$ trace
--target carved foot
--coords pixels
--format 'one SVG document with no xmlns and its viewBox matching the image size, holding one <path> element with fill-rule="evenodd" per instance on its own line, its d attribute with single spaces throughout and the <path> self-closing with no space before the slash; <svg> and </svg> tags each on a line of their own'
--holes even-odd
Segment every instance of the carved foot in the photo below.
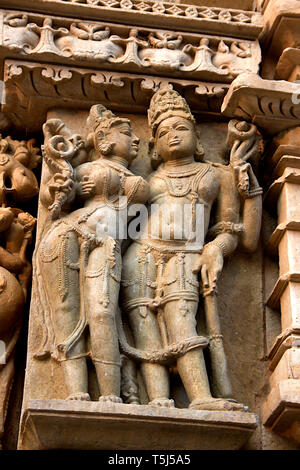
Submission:
<svg viewBox="0 0 300 470">
<path fill-rule="evenodd" d="M 248 412 L 248 407 L 243 405 L 232 399 L 228 399 L 216 398 L 210 397 L 212 398 L 196 399 L 191 403 L 190 402 L 189 408 L 200 410 L 228 411 L 241 411 Z"/>
<path fill-rule="evenodd" d="M 153 400 L 148 403 L 149 406 L 156 406 L 161 407 L 174 408 L 175 406 L 174 400 L 170 399 L 162 398 L 158 398 Z"/>
<path fill-rule="evenodd" d="M 106 403 L 108 402 L 113 403 L 123 403 L 122 399 L 120 397 L 113 395 L 107 395 L 109 396 L 104 395 L 99 397 L 99 402 Z"/>
<path fill-rule="evenodd" d="M 86 401 L 91 401 L 90 396 L 88 393 L 78 393 L 76 394 L 72 394 L 67 397 L 67 400 L 71 400 Z"/>
</svg>

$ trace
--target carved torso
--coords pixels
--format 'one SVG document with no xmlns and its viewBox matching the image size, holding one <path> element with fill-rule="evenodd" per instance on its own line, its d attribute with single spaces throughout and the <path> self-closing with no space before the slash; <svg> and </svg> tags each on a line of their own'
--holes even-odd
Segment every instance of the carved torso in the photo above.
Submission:
<svg viewBox="0 0 300 470">
<path fill-rule="evenodd" d="M 150 223 L 155 218 L 155 223 L 159 218 L 154 216 L 163 206 L 167 208 L 172 206 L 183 210 L 184 206 L 190 207 L 196 204 L 204 204 L 204 221 L 205 227 L 204 232 L 207 232 L 210 216 L 212 206 L 218 195 L 220 186 L 219 180 L 220 176 L 216 168 L 209 164 L 196 162 L 186 165 L 178 166 L 168 171 L 165 167 L 161 167 L 157 172 L 152 174 L 150 178 L 150 196 L 149 201 L 153 208 L 149 220 L 148 234 L 150 229 Z M 170 221 L 160 220 L 166 229 L 166 224 L 170 223 L 171 234 L 176 231 L 176 224 L 182 222 L 176 218 Z M 165 239 L 163 235 L 162 225 L 158 231 L 162 240 Z"/>
</svg>

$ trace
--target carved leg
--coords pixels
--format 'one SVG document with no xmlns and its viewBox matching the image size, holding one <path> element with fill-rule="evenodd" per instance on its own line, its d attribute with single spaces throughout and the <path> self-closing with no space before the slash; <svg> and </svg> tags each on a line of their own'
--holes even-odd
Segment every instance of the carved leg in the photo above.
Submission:
<svg viewBox="0 0 300 470">
<path fill-rule="evenodd" d="M 62 362 L 61 366 L 63 370 L 65 380 L 68 387 L 69 395 L 67 398 L 69 400 L 85 400 L 89 401 L 91 396 L 87 393 L 88 373 L 87 375 L 86 358 L 77 358 L 75 359 L 68 359 Z"/>
<path fill-rule="evenodd" d="M 189 300 L 189 297 L 196 294 L 196 279 L 192 274 L 192 265 L 194 258 L 194 254 L 186 254 L 183 256 L 179 256 L 170 260 L 166 267 L 165 275 L 167 280 L 173 272 L 177 272 L 177 283 L 171 284 L 165 290 L 165 297 L 172 296 L 176 297 L 178 295 L 179 299 L 167 302 L 164 307 L 163 316 L 167 329 L 170 343 L 176 343 L 180 341 L 191 337 L 197 335 L 196 322 L 196 318 L 198 303 L 197 301 Z M 228 410 L 245 410 L 245 407 L 234 400 L 219 398 L 213 398 L 211 394 L 209 384 L 203 352 L 200 348 L 187 353 L 183 356 L 177 359 L 177 368 L 190 401 L 190 408 L 197 409 Z"/>
<path fill-rule="evenodd" d="M 142 316 L 141 317 L 140 308 L 134 308 L 128 315 L 133 334 L 135 341 L 135 347 L 144 350 L 157 350 L 163 348 L 159 327 L 155 316 L 151 311 L 147 311 L 146 317 Z M 149 399 L 149 404 L 160 406 L 171 406 L 174 404 L 169 399 L 169 378 L 167 368 L 159 364 L 143 363 L 140 365 Z"/>
<path fill-rule="evenodd" d="M 109 264 L 107 257 L 106 246 L 99 246 L 90 253 L 88 267 L 86 272 L 85 289 L 87 316 L 90 332 L 92 358 L 95 366 L 100 392 L 100 401 L 122 402 L 120 395 L 120 387 L 121 377 L 120 370 L 121 364 L 115 316 L 119 293 L 119 280 L 115 274 L 115 270 L 120 270 L 120 266 L 121 260 L 117 253 L 113 254 L 116 257 L 114 266 Z"/>
<path fill-rule="evenodd" d="M 80 314 L 80 294 L 78 265 L 79 255 L 79 247 L 77 237 L 73 232 L 65 233 L 61 233 L 61 228 L 57 227 L 55 231 L 49 234 L 39 254 L 43 288 L 40 293 L 44 308 L 48 310 L 51 320 L 54 332 L 54 340 L 56 345 L 64 342 L 74 331 L 78 323 Z M 65 360 L 61 360 L 61 366 L 63 370 L 65 382 L 69 394 L 68 399 L 89 400 L 88 389 L 87 367 L 84 355 L 86 353 L 84 337 L 81 337 L 67 353 Z M 56 258 L 52 259 L 52 246 L 59 246 Z"/>
<path fill-rule="evenodd" d="M 122 297 L 124 308 L 128 313 L 129 322 L 133 335 L 136 348 L 143 350 L 152 350 L 163 349 L 161 334 L 155 314 L 145 305 L 134 306 L 146 299 L 154 299 L 154 290 L 149 284 L 156 281 L 156 266 L 155 261 L 151 253 L 145 253 L 139 244 L 133 243 L 127 251 L 123 259 L 123 270 L 122 277 L 123 281 L 122 290 Z M 159 364 L 141 363 L 141 369 L 149 399 L 149 404 L 157 406 L 174 406 L 174 401 L 169 399 L 169 376 L 167 368 Z"/>
<path fill-rule="evenodd" d="M 190 351 L 183 356 L 177 359 L 177 368 L 188 396 L 191 402 L 198 398 L 202 398 L 211 397 L 209 385 L 203 353 L 201 349 Z M 186 300 L 186 312 L 182 313 L 180 309 L 181 301 L 169 301 L 165 306 L 163 316 L 167 328 L 170 343 L 176 343 L 180 341 L 197 335 L 195 318 L 197 310 L 197 303 Z"/>
</svg>

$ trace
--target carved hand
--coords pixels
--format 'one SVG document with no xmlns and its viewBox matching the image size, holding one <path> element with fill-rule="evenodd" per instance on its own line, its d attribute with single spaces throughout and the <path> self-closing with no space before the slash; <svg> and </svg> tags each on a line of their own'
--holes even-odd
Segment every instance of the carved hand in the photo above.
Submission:
<svg viewBox="0 0 300 470">
<path fill-rule="evenodd" d="M 90 177 L 86 175 L 87 176 L 83 176 L 83 178 L 81 182 L 79 184 L 77 188 L 77 190 L 78 194 L 82 197 L 88 197 L 94 194 L 96 189 L 96 186 L 94 182 Z"/>
<path fill-rule="evenodd" d="M 50 195 L 54 198 L 56 193 L 69 193 L 70 191 L 73 187 L 73 180 L 66 176 L 58 173 L 56 173 L 53 177 L 51 182 L 48 187 L 49 189 Z"/>
<path fill-rule="evenodd" d="M 260 139 L 255 136 L 250 139 L 244 141 L 236 140 L 233 144 L 230 155 L 230 164 L 234 167 L 243 164 L 254 156 L 259 152 L 260 143 Z"/>
<path fill-rule="evenodd" d="M 215 290 L 217 281 L 221 273 L 223 266 L 223 256 L 221 248 L 216 244 L 215 245 L 213 241 L 204 246 L 203 252 L 198 258 L 193 268 L 193 273 L 197 273 L 200 272 L 203 286 L 204 290 Z"/>
</svg>

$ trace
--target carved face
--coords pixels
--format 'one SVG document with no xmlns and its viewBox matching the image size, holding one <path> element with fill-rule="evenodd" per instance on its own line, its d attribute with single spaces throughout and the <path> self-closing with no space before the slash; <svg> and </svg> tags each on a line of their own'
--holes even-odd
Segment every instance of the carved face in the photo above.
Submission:
<svg viewBox="0 0 300 470">
<path fill-rule="evenodd" d="M 38 183 L 32 171 L 27 168 L 13 157 L 13 156 L 6 153 L 0 153 L 0 200 L 1 204 L 5 203 L 8 195 L 11 194 L 15 201 L 24 201 L 30 199 L 38 193 Z"/>
<path fill-rule="evenodd" d="M 116 156 L 125 160 L 129 163 L 137 156 L 139 143 L 139 138 L 135 135 L 130 126 L 127 122 L 123 122 L 112 126 L 108 133 L 107 133 L 103 139 L 103 135 L 100 130 L 100 134 L 96 133 L 96 144 L 100 152 L 105 154 L 109 156 Z"/>
<path fill-rule="evenodd" d="M 14 215 L 10 208 L 0 208 L 0 232 L 3 232 L 7 230 L 11 225 L 14 219 Z"/>
<path fill-rule="evenodd" d="M 197 138 L 194 126 L 194 124 L 189 120 L 179 116 L 173 116 L 175 117 L 168 118 L 161 122 L 156 132 L 155 139 L 155 145 L 157 153 L 164 161 L 174 160 L 183 158 L 193 156 L 197 147 Z"/>
</svg>

